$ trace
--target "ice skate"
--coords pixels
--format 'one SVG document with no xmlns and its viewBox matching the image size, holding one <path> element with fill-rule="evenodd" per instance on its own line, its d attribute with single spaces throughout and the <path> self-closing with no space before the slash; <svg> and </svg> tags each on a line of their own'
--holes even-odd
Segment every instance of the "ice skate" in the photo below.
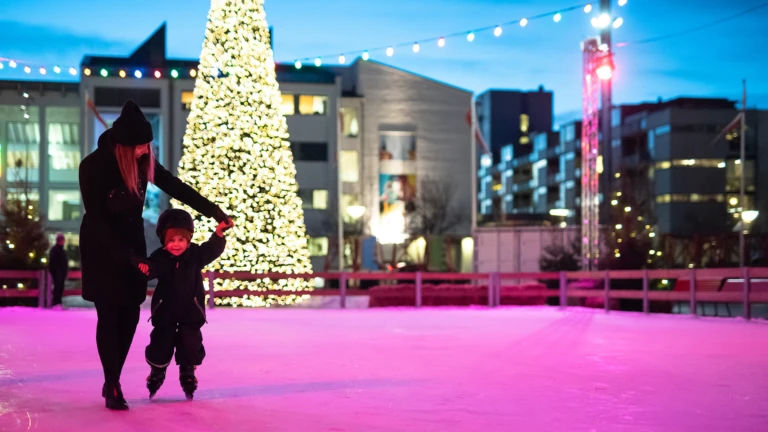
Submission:
<svg viewBox="0 0 768 432">
<path fill-rule="evenodd" d="M 146 380 L 147 384 L 147 388 L 149 391 L 149 395 L 150 399 L 153 398 L 156 393 L 162 385 L 165 379 L 166 375 L 166 368 L 158 368 L 152 365 L 150 374 Z"/>
<path fill-rule="evenodd" d="M 197 388 L 198 381 L 194 374 L 196 366 L 180 366 L 180 373 L 179 378 L 181 386 L 185 394 L 187 400 L 193 400 L 194 394 Z"/>
</svg>

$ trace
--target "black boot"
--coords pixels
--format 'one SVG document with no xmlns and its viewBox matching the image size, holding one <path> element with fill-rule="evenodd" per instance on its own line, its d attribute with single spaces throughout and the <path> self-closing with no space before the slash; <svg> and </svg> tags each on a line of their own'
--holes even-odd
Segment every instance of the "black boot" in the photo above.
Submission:
<svg viewBox="0 0 768 432">
<path fill-rule="evenodd" d="M 115 410 L 128 410 L 128 406 L 121 389 L 120 382 L 109 384 L 110 383 L 105 384 L 102 390 L 102 394 L 105 399 L 105 405 L 108 409 Z"/>
<path fill-rule="evenodd" d="M 147 388 L 150 394 L 150 399 L 153 397 L 162 385 L 165 379 L 166 375 L 166 369 L 153 366 L 151 366 L 151 371 L 150 375 L 146 379 L 147 384 Z"/>
<path fill-rule="evenodd" d="M 192 400 L 195 392 L 197 388 L 198 381 L 194 374 L 196 366 L 179 366 L 180 373 L 179 378 L 181 386 L 186 396 L 187 400 Z"/>
</svg>

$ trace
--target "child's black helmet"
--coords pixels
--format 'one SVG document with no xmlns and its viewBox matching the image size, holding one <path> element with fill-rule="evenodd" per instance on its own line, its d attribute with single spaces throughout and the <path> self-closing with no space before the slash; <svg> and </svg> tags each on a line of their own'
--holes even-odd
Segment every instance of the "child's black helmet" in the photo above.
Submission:
<svg viewBox="0 0 768 432">
<path fill-rule="evenodd" d="M 190 234 L 194 233 L 194 222 L 192 216 L 185 210 L 176 208 L 172 209 L 169 209 L 165 211 L 160 215 L 157 223 L 156 232 L 158 236 L 163 243 L 165 242 L 165 234 L 168 229 L 182 229 L 190 232 Z"/>
</svg>

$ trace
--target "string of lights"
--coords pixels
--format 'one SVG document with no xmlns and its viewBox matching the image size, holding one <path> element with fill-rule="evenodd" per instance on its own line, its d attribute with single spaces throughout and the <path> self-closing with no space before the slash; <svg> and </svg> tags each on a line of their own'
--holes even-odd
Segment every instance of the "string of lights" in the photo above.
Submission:
<svg viewBox="0 0 768 432">
<path fill-rule="evenodd" d="M 514 26 L 527 27 L 531 22 L 548 18 L 557 23 L 561 22 L 564 14 L 578 10 L 582 10 L 586 14 L 593 14 L 591 21 L 592 25 L 598 28 L 610 25 L 617 29 L 623 22 L 622 17 L 614 18 L 599 13 L 598 8 L 591 3 L 581 3 L 581 4 L 483 27 L 455 32 L 438 36 L 420 39 L 415 41 L 384 45 L 378 47 L 348 51 L 340 53 L 306 57 L 297 59 L 293 63 L 298 70 L 306 63 L 319 67 L 326 61 L 336 59 L 339 64 L 345 64 L 347 60 L 360 56 L 363 60 L 367 60 L 377 53 L 382 53 L 388 57 L 392 57 L 400 49 L 407 47 L 414 53 L 420 52 L 423 46 L 433 44 L 440 48 L 445 47 L 448 40 L 456 38 L 465 38 L 468 43 L 474 42 L 476 38 L 484 33 L 490 33 L 497 38 L 503 35 L 505 29 Z M 188 70 L 183 68 L 153 69 L 149 70 L 141 67 L 117 69 L 100 68 L 96 71 L 88 67 L 66 66 L 36 63 L 17 59 L 0 57 L 0 71 L 20 68 L 27 74 L 35 73 L 44 76 L 67 74 L 77 77 L 78 73 L 88 76 L 98 72 L 100 76 L 105 77 L 117 75 L 122 78 L 136 78 L 153 77 L 158 79 L 166 77 L 177 78 L 183 76 L 195 77 L 198 73 L 193 67 Z M 624 6 L 628 0 L 618 0 L 618 6 Z"/>
</svg>

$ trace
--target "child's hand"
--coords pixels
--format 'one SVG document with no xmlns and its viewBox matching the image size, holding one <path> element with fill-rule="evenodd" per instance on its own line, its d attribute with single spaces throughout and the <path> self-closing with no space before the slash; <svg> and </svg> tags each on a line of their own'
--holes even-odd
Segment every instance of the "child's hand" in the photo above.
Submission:
<svg viewBox="0 0 768 432">
<path fill-rule="evenodd" d="M 144 263 L 140 263 L 138 266 L 139 270 L 146 275 L 149 275 L 149 267 L 148 265 Z"/>
<path fill-rule="evenodd" d="M 220 222 L 218 226 L 217 225 L 216 233 L 219 237 L 223 237 L 225 231 L 229 230 L 230 229 L 234 226 L 234 223 L 231 218 L 229 218 L 225 221 Z"/>
</svg>

